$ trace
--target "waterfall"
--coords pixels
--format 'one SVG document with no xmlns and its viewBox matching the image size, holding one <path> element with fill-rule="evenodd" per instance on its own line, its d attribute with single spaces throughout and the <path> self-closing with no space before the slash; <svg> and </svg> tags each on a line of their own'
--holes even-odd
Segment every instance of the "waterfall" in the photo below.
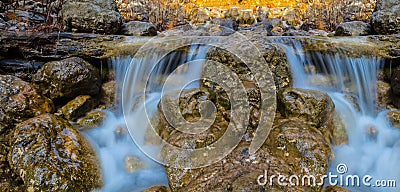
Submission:
<svg viewBox="0 0 400 192">
<path fill-rule="evenodd" d="M 399 181 L 400 177 L 400 168 L 398 168 L 400 161 L 400 129 L 391 127 L 385 116 L 387 111 L 377 107 L 376 103 L 377 97 L 377 72 L 381 69 L 383 61 L 379 58 L 372 56 L 363 56 L 358 58 L 345 56 L 341 50 L 335 53 L 307 52 L 302 50 L 301 42 L 289 39 L 289 41 L 281 41 L 280 44 L 286 51 L 288 61 L 292 67 L 294 79 L 294 86 L 298 88 L 317 90 L 326 92 L 332 99 L 335 105 L 336 111 L 344 123 L 348 138 L 348 144 L 333 147 L 334 158 L 330 163 L 328 173 L 337 175 L 343 179 L 343 182 L 336 184 L 353 191 L 399 191 L 399 187 L 381 187 L 373 186 L 377 180 L 395 181 Z M 360 180 L 359 186 L 351 184 L 350 179 L 346 185 L 345 179 L 349 176 L 358 176 Z M 339 165 L 345 165 L 347 169 L 343 174 L 337 170 Z M 372 186 L 367 186 L 363 184 L 362 178 L 367 175 L 372 177 L 365 183 Z M 328 180 L 324 184 L 329 185 Z"/>
<path fill-rule="evenodd" d="M 115 74 L 116 87 L 115 94 L 117 105 L 116 112 L 107 111 L 107 118 L 100 127 L 87 131 L 85 134 L 94 146 L 100 159 L 103 176 L 103 188 L 99 191 L 103 192 L 120 191 L 130 191 L 128 192 L 140 191 L 149 187 L 160 185 L 168 186 L 168 180 L 163 166 L 147 156 L 139 149 L 138 145 L 142 147 L 148 147 L 154 149 L 154 153 L 158 153 L 161 147 L 150 144 L 143 138 L 137 138 L 133 141 L 128 131 L 141 132 L 145 132 L 149 125 L 147 119 L 154 115 L 157 110 L 157 106 L 162 95 L 171 91 L 197 87 L 200 85 L 194 80 L 199 79 L 202 67 L 201 63 L 205 56 L 206 51 L 209 47 L 201 45 L 191 45 L 189 46 L 172 52 L 166 55 L 160 55 L 159 47 L 154 47 L 148 51 L 146 55 L 142 57 L 121 56 L 111 59 L 109 68 L 113 70 Z M 136 106 L 126 118 L 123 114 L 123 105 L 122 100 L 124 96 L 129 106 Z M 147 84 L 146 95 L 145 99 L 142 97 L 140 88 Z M 173 85 L 163 89 L 163 84 L 168 79 Z M 134 131 L 126 126 L 127 122 L 135 125 Z M 123 95 L 123 88 L 129 91 L 129 95 Z M 132 167 L 127 168 L 127 163 Z M 155 58 L 162 58 L 160 61 Z M 185 63 L 190 63 L 186 65 L 181 65 Z M 189 84 L 185 83 L 193 82 Z"/>
</svg>

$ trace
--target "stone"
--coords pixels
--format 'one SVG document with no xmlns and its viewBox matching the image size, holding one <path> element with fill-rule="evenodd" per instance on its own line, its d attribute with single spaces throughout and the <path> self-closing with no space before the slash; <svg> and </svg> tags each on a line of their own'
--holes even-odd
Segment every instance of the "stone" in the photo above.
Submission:
<svg viewBox="0 0 400 192">
<path fill-rule="evenodd" d="M 386 108 L 391 104 L 392 100 L 391 91 L 391 87 L 389 83 L 382 81 L 378 80 L 377 83 L 377 93 L 378 99 L 377 97 L 377 102 L 376 102 L 379 107 Z"/>
<path fill-rule="evenodd" d="M 367 23 L 360 21 L 350 21 L 352 22 L 347 22 L 337 25 L 335 32 L 335 36 L 363 36 L 371 34 L 371 27 L 369 23 Z"/>
<path fill-rule="evenodd" d="M 116 82 L 114 81 L 108 81 L 110 82 L 103 83 L 101 87 L 101 103 L 105 105 L 107 107 L 114 107 L 116 104 L 116 99 L 115 95 L 116 89 Z"/>
<path fill-rule="evenodd" d="M 157 31 L 156 26 L 152 24 L 147 22 L 135 21 L 129 21 L 131 22 L 124 23 L 121 27 L 121 34 L 131 36 L 155 36 L 157 35 Z"/>
<path fill-rule="evenodd" d="M 104 121 L 107 115 L 106 114 L 104 111 L 101 111 L 96 109 L 89 112 L 83 117 L 82 117 L 77 120 L 77 124 L 83 128 L 92 128 L 99 127 Z"/>
<path fill-rule="evenodd" d="M 373 13 L 370 18 L 371 25 L 374 31 L 378 33 L 383 35 L 394 34 L 400 33 L 400 0 L 377 0 L 376 5 L 376 7 Z"/>
<path fill-rule="evenodd" d="M 53 102 L 49 99 L 41 95 L 34 87 L 34 86 L 16 77 L 8 75 L 0 75 L 0 134 L 1 134 L 8 129 L 13 127 L 14 125 L 32 117 L 51 112 L 54 110 Z"/>
<path fill-rule="evenodd" d="M 348 143 L 348 136 L 345 125 L 343 120 L 337 112 L 335 112 L 333 121 L 334 123 L 335 128 L 333 131 L 332 136 L 332 140 L 330 144 L 335 145 L 333 146 L 343 145 Z"/>
<path fill-rule="evenodd" d="M 286 118 L 290 118 L 294 117 L 304 119 L 305 121 L 312 122 L 324 135 L 327 141 L 331 141 L 332 133 L 334 128 L 333 123 L 334 111 L 335 107 L 333 102 L 331 98 L 325 93 L 320 91 L 310 90 L 305 90 L 297 88 L 287 88 L 279 91 L 277 97 L 277 103 L 278 109 L 281 115 Z"/>
<path fill-rule="evenodd" d="M 4 74 L 12 75 L 17 77 L 25 81 L 30 81 L 32 77 L 32 75 L 36 73 L 37 71 L 44 63 L 40 62 L 33 62 L 21 60 L 5 59 L 1 60 L 0 61 L 0 70 L 4 72 Z"/>
<path fill-rule="evenodd" d="M 76 57 L 72 57 L 59 61 L 55 61 L 49 62 L 43 65 L 41 69 L 33 76 L 33 82 L 37 84 L 42 92 L 49 97 L 54 100 L 61 99 L 70 99 L 75 97 L 79 95 L 95 95 L 99 94 L 100 90 L 100 74 L 97 68 L 96 68 L 86 61 L 80 58 Z"/>
<path fill-rule="evenodd" d="M 316 182 L 321 183 L 321 177 L 326 173 L 331 152 L 330 148 L 319 131 L 308 123 L 298 119 L 292 119 L 279 121 L 272 129 L 266 143 L 254 154 L 249 154 L 249 143 L 243 141 L 227 156 L 219 161 L 206 167 L 194 169 L 181 169 L 167 166 L 166 170 L 170 185 L 172 191 L 196 191 L 199 187 L 205 191 L 288 191 L 292 192 L 299 191 L 320 191 L 323 186 L 317 185 L 279 186 L 276 180 L 273 180 L 273 184 L 259 185 L 256 179 L 267 172 L 268 176 L 277 175 L 283 175 L 288 178 L 291 175 L 299 175 L 300 179 L 303 175 L 314 175 L 316 178 Z M 175 162 L 178 157 L 185 154 L 176 154 L 167 148 L 163 148 L 168 162 Z M 174 144 L 180 143 L 176 135 L 172 135 L 168 141 Z M 179 138 L 190 142 L 191 139 L 181 137 Z"/>
<path fill-rule="evenodd" d="M 400 128 L 400 110 L 395 110 L 387 112 L 386 117 L 388 120 L 391 126 L 395 127 Z"/>
<path fill-rule="evenodd" d="M 98 100 L 88 95 L 81 95 L 70 101 L 60 109 L 61 113 L 62 113 L 64 118 L 71 121 L 75 121 L 77 118 L 81 117 L 91 110 L 98 104 Z"/>
<path fill-rule="evenodd" d="M 18 174 L 22 181 L 24 186 L 30 191 L 90 191 L 101 188 L 102 180 L 99 165 L 93 149 L 85 138 L 66 121 L 59 117 L 49 114 L 44 114 L 39 116 L 29 119 L 17 125 L 12 135 L 11 144 L 11 148 L 8 157 L 8 161 L 14 173 Z"/>
<path fill-rule="evenodd" d="M 94 33 L 109 34 L 115 34 L 119 29 L 122 23 L 122 18 L 116 7 L 115 1 L 111 0 L 98 0 L 94 1 L 84 0 L 68 0 L 62 7 L 61 13 L 62 17 L 62 22 L 67 31 L 80 32 Z"/>
<path fill-rule="evenodd" d="M 143 163 L 138 157 L 134 156 L 126 156 L 125 159 L 125 168 L 128 173 L 132 173 L 136 171 L 144 168 L 144 164 Z"/>
</svg>

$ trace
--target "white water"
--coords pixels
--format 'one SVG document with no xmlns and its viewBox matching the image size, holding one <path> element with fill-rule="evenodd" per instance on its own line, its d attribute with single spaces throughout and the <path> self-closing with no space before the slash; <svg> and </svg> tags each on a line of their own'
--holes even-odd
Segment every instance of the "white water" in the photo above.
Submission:
<svg viewBox="0 0 400 192">
<path fill-rule="evenodd" d="M 117 87 L 116 91 L 117 109 L 115 113 L 108 111 L 108 115 L 104 123 L 99 127 L 89 131 L 85 134 L 95 147 L 101 163 L 101 167 L 103 175 L 103 188 L 98 191 L 105 192 L 122 192 L 127 191 L 131 192 L 140 191 L 149 187 L 162 185 L 168 187 L 168 180 L 163 166 L 147 156 L 138 148 L 136 144 L 150 149 L 158 154 L 160 147 L 147 142 L 143 137 L 138 137 L 133 141 L 128 131 L 136 132 L 136 135 L 145 135 L 146 130 L 149 126 L 147 119 L 155 113 L 162 94 L 172 91 L 196 87 L 199 87 L 195 80 L 199 78 L 202 67 L 201 60 L 205 58 L 207 46 L 192 45 L 188 51 L 184 52 L 174 52 L 166 56 L 156 65 L 157 60 L 154 59 L 160 57 L 157 47 L 142 58 L 116 58 L 112 59 L 110 68 L 113 68 L 115 72 Z M 127 103 L 131 106 L 135 106 L 129 116 L 125 118 L 122 113 L 122 85 L 125 79 L 129 81 L 123 85 L 129 87 L 130 93 Z M 124 167 L 127 156 L 139 159 L 143 167 L 131 172 Z M 147 83 L 146 97 L 145 101 L 141 94 L 141 87 Z M 168 81 L 172 83 L 165 90 L 161 89 L 167 75 Z M 118 134 L 117 130 L 123 130 L 124 134 Z M 126 123 L 136 126 L 127 128 Z M 148 80 L 147 75 L 151 73 L 152 74 Z M 180 65 L 184 63 L 188 63 L 185 65 Z"/>
<path fill-rule="evenodd" d="M 377 96 L 376 84 L 377 80 L 377 72 L 383 63 L 380 59 L 373 57 L 367 57 L 355 58 L 343 57 L 339 54 L 325 54 L 317 52 L 313 53 L 303 53 L 300 42 L 294 41 L 281 46 L 286 49 L 287 57 L 293 71 L 295 87 L 306 89 L 320 90 L 329 94 L 333 101 L 337 112 L 344 122 L 348 137 L 348 144 L 333 147 L 334 158 L 330 163 L 329 172 L 340 177 L 336 180 L 340 186 L 340 178 L 342 175 L 342 186 L 354 191 L 400 191 L 400 187 L 374 187 L 376 180 L 396 180 L 396 186 L 400 185 L 400 137 L 400 129 L 391 127 L 385 117 L 386 111 L 378 108 L 376 104 Z M 360 186 L 352 185 L 350 181 L 346 183 L 346 177 L 350 175 L 357 175 L 360 179 Z M 344 174 L 339 174 L 336 167 L 340 164 L 346 164 L 348 171 Z M 373 178 L 370 180 L 365 180 L 366 184 L 371 183 L 370 187 L 364 185 L 362 179 L 365 175 L 369 175 Z M 350 97 L 355 98 L 354 104 L 346 98 Z M 324 183 L 329 186 L 329 180 Z"/>
</svg>

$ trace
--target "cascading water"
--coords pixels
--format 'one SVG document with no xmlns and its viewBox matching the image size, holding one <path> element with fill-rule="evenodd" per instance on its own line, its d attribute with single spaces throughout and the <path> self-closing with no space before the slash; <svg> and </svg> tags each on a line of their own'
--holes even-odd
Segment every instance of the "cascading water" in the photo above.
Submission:
<svg viewBox="0 0 400 192">
<path fill-rule="evenodd" d="M 337 113 L 343 121 L 348 137 L 348 144 L 333 147 L 334 154 L 334 158 L 330 163 L 329 172 L 339 177 L 330 183 L 327 179 L 325 185 L 340 185 L 353 191 L 399 191 L 400 187 L 386 186 L 380 187 L 376 184 L 387 185 L 393 185 L 393 181 L 398 182 L 400 178 L 400 168 L 398 168 L 400 161 L 400 129 L 391 127 L 385 116 L 387 111 L 378 108 L 376 104 L 377 96 L 377 73 L 382 64 L 382 60 L 373 56 L 356 58 L 347 57 L 342 54 L 337 53 L 333 54 L 326 54 L 319 52 L 304 52 L 299 41 L 289 39 L 286 43 L 282 43 L 282 47 L 286 50 L 288 61 L 292 67 L 295 87 L 300 88 L 318 90 L 328 93 L 334 102 Z M 359 183 L 353 183 L 353 177 L 359 177 Z M 345 170 L 337 170 L 341 166 L 345 166 Z"/>
<path fill-rule="evenodd" d="M 119 57 L 112 59 L 110 68 L 114 68 L 116 79 L 116 100 L 118 108 L 115 113 L 109 111 L 106 119 L 102 126 L 92 130 L 87 131 L 86 135 L 95 146 L 101 162 L 104 183 L 103 187 L 100 191 L 104 192 L 115 191 L 140 191 L 151 186 L 155 186 L 159 185 L 168 186 L 168 181 L 164 170 L 164 166 L 154 161 L 144 154 L 136 145 L 138 141 L 141 147 L 145 147 L 154 148 L 155 153 L 159 151 L 160 147 L 149 144 L 144 138 L 132 140 L 131 136 L 127 133 L 126 122 L 137 126 L 136 132 L 148 128 L 147 115 L 156 112 L 158 104 L 162 95 L 170 91 L 179 90 L 183 88 L 199 87 L 194 80 L 200 77 L 202 65 L 198 63 L 190 64 L 180 67 L 181 64 L 193 61 L 204 59 L 206 51 L 209 47 L 200 45 L 191 45 L 185 50 L 172 52 L 164 57 L 161 61 L 154 60 L 160 56 L 159 47 L 154 47 L 145 57 L 137 58 L 128 57 L 124 58 Z M 124 80 L 130 83 L 123 86 L 129 86 L 130 92 L 129 106 L 137 106 L 130 115 L 125 119 L 122 113 L 122 85 Z M 176 79 L 176 87 L 170 87 L 162 93 L 162 87 L 165 77 Z M 147 83 L 146 98 L 141 98 L 139 87 Z M 134 104 L 144 102 L 146 107 Z M 186 82 L 193 82 L 187 86 Z M 145 75 L 151 74 L 148 79 Z M 128 70 L 130 65 L 132 70 Z"/>
</svg>

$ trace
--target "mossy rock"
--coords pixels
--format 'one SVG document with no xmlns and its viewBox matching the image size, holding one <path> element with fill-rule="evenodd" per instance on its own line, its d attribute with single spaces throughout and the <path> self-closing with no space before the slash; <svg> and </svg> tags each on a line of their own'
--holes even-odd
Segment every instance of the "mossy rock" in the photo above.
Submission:
<svg viewBox="0 0 400 192">
<path fill-rule="evenodd" d="M 102 180 L 99 165 L 93 149 L 83 136 L 66 121 L 59 117 L 49 114 L 42 115 L 29 119 L 17 125 L 13 133 L 11 141 L 11 148 L 8 157 L 8 161 L 14 173 L 18 174 L 27 190 L 28 191 L 90 191 L 101 188 Z"/>
<path fill-rule="evenodd" d="M 6 128 L 14 127 L 14 124 L 19 123 L 27 119 L 41 114 L 48 113 L 52 112 L 54 108 L 53 103 L 51 100 L 39 94 L 37 90 L 31 84 L 20 79 L 16 77 L 8 75 L 0 75 L 0 133 L 4 132 Z"/>
<path fill-rule="evenodd" d="M 74 121 L 78 118 L 84 116 L 87 112 L 91 110 L 98 104 L 98 100 L 88 95 L 81 95 L 70 101 L 60 109 L 64 117 L 68 120 Z"/>
<path fill-rule="evenodd" d="M 59 61 L 55 61 L 49 62 L 43 65 L 41 69 L 33 76 L 33 80 L 39 87 L 42 92 L 47 96 L 53 100 L 68 99 L 74 98 L 79 95 L 95 95 L 99 94 L 101 85 L 100 78 L 100 74 L 97 68 L 96 68 L 86 61 L 80 58 L 76 57 L 73 57 Z"/>
</svg>

